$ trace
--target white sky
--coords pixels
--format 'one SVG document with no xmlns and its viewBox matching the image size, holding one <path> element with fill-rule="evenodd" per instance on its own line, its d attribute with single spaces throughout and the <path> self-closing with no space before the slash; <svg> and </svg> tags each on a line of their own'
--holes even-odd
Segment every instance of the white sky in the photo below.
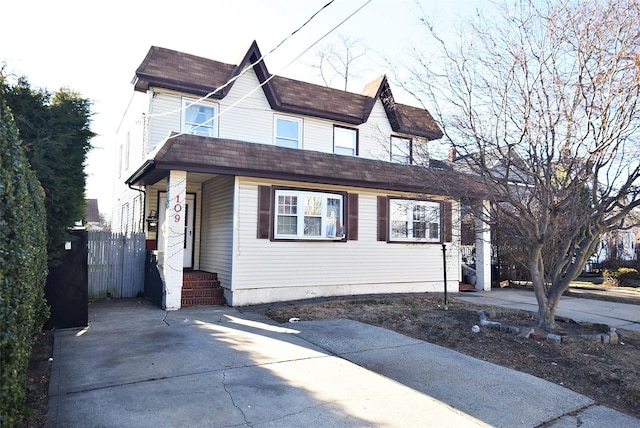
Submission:
<svg viewBox="0 0 640 428">
<path fill-rule="evenodd" d="M 194 0 L 187 2 L 163 2 L 156 0 L 113 0 L 100 2 L 83 0 L 13 0 L 2 5 L 2 36 L 0 40 L 0 63 L 6 64 L 5 72 L 27 77 L 32 87 L 54 91 L 66 86 L 93 102 L 92 130 L 98 134 L 92 141 L 94 148 L 89 154 L 87 164 L 87 198 L 98 198 L 100 211 L 111 217 L 115 132 L 133 92 L 132 80 L 135 71 L 152 45 L 173 49 L 233 64 L 237 63 L 253 40 L 257 40 L 261 53 L 266 54 L 330 0 Z M 374 51 L 398 64 L 410 60 L 409 47 L 422 46 L 427 40 L 419 20 L 420 14 L 415 0 L 373 0 L 332 34 L 344 34 L 361 40 L 371 51 L 371 59 L 363 76 L 364 82 L 388 72 Z M 313 51 L 290 66 L 283 68 L 312 44 L 366 2 L 366 0 L 337 0 L 319 14 L 313 21 L 265 59 L 265 63 L 271 73 L 306 81 L 320 82 L 313 69 L 306 65 L 313 59 Z M 487 0 L 420 0 L 421 7 L 431 15 L 441 17 L 441 23 L 451 22 L 456 14 L 465 14 L 489 5 Z M 409 99 L 403 99 L 399 88 L 392 86 L 392 90 L 401 103 L 416 104 Z M 358 93 L 364 84 L 349 88 Z"/>
</svg>

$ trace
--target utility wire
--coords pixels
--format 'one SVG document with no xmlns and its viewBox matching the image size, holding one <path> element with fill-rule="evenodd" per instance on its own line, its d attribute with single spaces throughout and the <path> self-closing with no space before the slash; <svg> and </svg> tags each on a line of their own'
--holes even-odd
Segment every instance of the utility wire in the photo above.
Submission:
<svg viewBox="0 0 640 428">
<path fill-rule="evenodd" d="M 309 46 L 283 67 L 279 70 L 281 71 L 285 69 L 300 58 L 321 41 L 350 19 L 373 0 L 368 0 L 348 16 L 341 21 Z M 253 89 L 240 99 L 200 125 L 204 125 L 217 119 L 225 113 L 247 98 L 274 78 L 277 74 L 271 74 L 265 81 L 260 83 L 257 87 Z M 185 131 L 169 136 L 166 140 L 187 134 L 190 132 Z M 246 71 L 252 67 L 248 67 Z"/>
<path fill-rule="evenodd" d="M 318 15 L 325 9 L 336 1 L 335 0 L 331 0 L 318 10 L 300 26 L 282 40 L 273 48 L 267 53 L 262 55 L 262 56 L 248 67 L 222 85 L 206 95 L 175 110 L 156 114 L 151 114 L 147 116 L 147 119 L 153 117 L 163 116 L 180 112 L 211 97 L 223 89 L 227 87 L 244 75 L 247 71 L 251 69 L 256 65 L 263 61 L 266 57 L 270 55 L 283 45 L 283 44 L 306 26 Z"/>
</svg>

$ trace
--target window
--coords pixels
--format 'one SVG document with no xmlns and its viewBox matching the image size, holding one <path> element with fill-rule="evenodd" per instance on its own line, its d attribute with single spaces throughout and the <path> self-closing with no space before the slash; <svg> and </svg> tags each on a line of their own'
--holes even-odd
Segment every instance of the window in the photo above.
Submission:
<svg viewBox="0 0 640 428">
<path fill-rule="evenodd" d="M 275 199 L 274 231 L 276 239 L 344 239 L 343 195 L 338 194 L 293 190 L 275 190 Z"/>
<path fill-rule="evenodd" d="M 121 233 L 123 234 L 127 234 L 129 230 L 129 205 L 130 204 L 126 203 L 121 207 Z"/>
<path fill-rule="evenodd" d="M 338 126 L 334 126 L 334 153 L 338 154 L 354 156 L 358 155 L 358 151 L 357 138 L 358 134 L 356 129 L 347 128 Z"/>
<path fill-rule="evenodd" d="M 409 164 L 411 163 L 411 139 L 394 136 L 391 136 L 391 161 L 396 163 Z"/>
<path fill-rule="evenodd" d="M 217 136 L 217 116 L 218 108 L 217 104 L 206 102 L 197 102 L 197 100 L 183 98 L 182 119 L 182 132 L 205 136 L 213 137 Z"/>
<path fill-rule="evenodd" d="M 390 214 L 389 229 L 390 241 L 441 242 L 441 204 L 437 202 L 415 200 L 389 199 L 389 206 Z"/>
<path fill-rule="evenodd" d="M 124 163 L 125 163 L 124 167 L 125 171 L 128 170 L 129 166 L 130 148 L 130 132 L 128 132 L 126 136 L 124 154 Z"/>
<path fill-rule="evenodd" d="M 302 132 L 302 119 L 292 117 L 276 116 L 274 126 L 275 129 L 274 134 L 274 143 L 278 146 L 292 148 L 301 148 Z"/>
</svg>

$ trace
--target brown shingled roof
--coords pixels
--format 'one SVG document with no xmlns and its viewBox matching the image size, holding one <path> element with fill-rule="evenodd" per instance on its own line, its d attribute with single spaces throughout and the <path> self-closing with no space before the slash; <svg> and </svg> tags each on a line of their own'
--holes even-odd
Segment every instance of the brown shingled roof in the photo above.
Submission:
<svg viewBox="0 0 640 428">
<path fill-rule="evenodd" d="M 273 110 L 284 112 L 312 116 L 357 125 L 366 122 L 377 99 L 383 100 L 393 131 L 435 139 L 443 137 L 438 125 L 427 110 L 395 103 L 386 76 L 381 76 L 366 86 L 362 94 L 357 94 L 278 76 L 271 76 L 263 61 L 257 61 L 262 57 L 255 40 L 238 66 L 155 46 L 151 47 L 146 57 L 136 71 L 135 90 L 144 92 L 153 86 L 204 96 L 221 87 L 247 67 L 252 65 L 260 82 L 264 83 L 263 90 Z M 213 98 L 223 98 L 227 94 L 233 83 L 213 94 Z"/>
<path fill-rule="evenodd" d="M 127 183 L 137 185 L 150 185 L 166 177 L 170 170 L 288 180 L 320 184 L 327 184 L 441 195 L 447 195 L 453 197 L 477 195 L 478 189 L 474 189 L 465 175 L 456 172 L 418 166 L 411 166 L 383 161 L 305 150 L 285 148 L 273 145 L 253 143 L 183 134 L 173 134 L 164 144 L 148 162 L 128 179 Z"/>
<path fill-rule="evenodd" d="M 135 90 L 144 92 L 151 86 L 188 92 L 202 96 L 206 95 L 226 83 L 236 66 L 160 47 L 152 46 L 141 64 L 136 71 Z"/>
</svg>

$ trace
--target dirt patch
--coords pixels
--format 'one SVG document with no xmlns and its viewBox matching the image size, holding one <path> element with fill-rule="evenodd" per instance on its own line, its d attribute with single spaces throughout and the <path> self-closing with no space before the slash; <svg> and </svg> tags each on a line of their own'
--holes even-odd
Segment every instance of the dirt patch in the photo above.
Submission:
<svg viewBox="0 0 640 428">
<path fill-rule="evenodd" d="M 506 325 L 533 326 L 534 314 L 522 311 L 506 311 L 502 308 L 468 303 L 451 298 L 445 311 L 442 297 L 383 297 L 379 298 L 345 299 L 312 304 L 292 302 L 267 311 L 268 316 L 280 322 L 287 322 L 291 318 L 298 318 L 302 321 L 323 319 L 346 318 L 386 328 L 411 337 L 455 350 L 461 353 L 536 376 L 563 386 L 589 397 L 599 403 L 640 418 L 640 332 L 619 330 L 621 344 L 613 345 L 594 340 L 578 339 L 578 335 L 608 333 L 608 327 L 600 324 L 560 322 L 560 332 L 573 339 L 561 342 L 553 340 L 526 338 L 482 326 L 478 332 L 474 332 L 473 325 L 480 326 L 478 311 L 493 312 L 489 319 Z"/>
<path fill-rule="evenodd" d="M 53 346 L 54 334 L 52 330 L 46 330 L 39 335 L 32 349 L 27 374 L 27 385 L 26 400 L 27 414 L 21 423 L 18 428 L 29 428 L 44 427 L 47 421 L 48 403 L 48 392 L 51 369 L 51 363 L 49 360 L 53 353 Z"/>
</svg>

